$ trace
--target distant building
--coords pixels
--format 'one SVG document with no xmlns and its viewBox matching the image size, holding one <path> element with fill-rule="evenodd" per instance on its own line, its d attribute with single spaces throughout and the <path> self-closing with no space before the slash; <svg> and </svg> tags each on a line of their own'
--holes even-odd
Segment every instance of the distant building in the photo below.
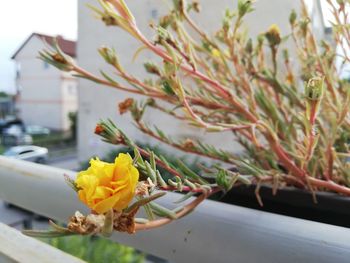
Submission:
<svg viewBox="0 0 350 263">
<path fill-rule="evenodd" d="M 101 118 L 112 118 L 131 138 L 145 143 L 154 142 L 147 136 L 138 131 L 132 123 L 130 116 L 120 116 L 117 111 L 117 103 L 128 97 L 142 98 L 132 94 L 100 85 L 80 78 L 79 83 L 79 112 L 78 135 L 78 156 L 81 161 L 95 155 L 103 156 L 112 146 L 103 142 L 93 133 L 94 127 Z M 100 46 L 105 45 L 115 48 L 122 64 L 126 70 L 142 79 L 146 76 L 142 63 L 155 57 L 149 52 L 141 52 L 137 59 L 133 61 L 134 52 L 141 46 L 140 42 L 135 40 L 122 30 L 114 27 L 106 27 L 102 22 L 96 21 L 92 18 L 91 11 L 86 5 L 98 5 L 97 0 L 78 0 L 79 17 L 78 32 L 78 51 L 77 58 L 79 65 L 96 74 L 102 69 L 111 72 L 99 56 L 97 50 Z M 245 21 L 251 36 L 257 36 L 260 32 L 265 32 L 270 25 L 275 23 L 279 25 L 283 35 L 290 34 L 290 28 L 288 20 L 292 8 L 299 12 L 301 8 L 301 1 L 291 0 L 258 0 L 255 5 L 256 9 L 253 14 L 248 14 Z M 155 124 L 174 138 L 205 138 L 208 143 L 233 152 L 239 152 L 242 148 L 233 142 L 234 138 L 230 132 L 219 134 L 207 133 L 201 129 L 190 127 L 158 111 L 154 112 L 149 110 L 145 116 L 150 124 Z M 157 20 L 167 12 L 168 2 L 170 6 L 172 1 L 146 0 L 148 1 L 126 1 L 134 15 L 138 25 L 145 35 L 151 39 L 155 32 L 149 27 L 150 20 Z M 221 26 L 222 18 L 226 8 L 234 8 L 237 4 L 237 0 L 222 0 L 218 1 L 208 0 L 200 0 L 201 8 L 201 14 L 193 14 L 193 19 L 211 35 Z M 318 38 L 324 38 L 324 23 L 319 0 L 306 0 L 307 6 L 311 15 L 313 28 Z M 293 48 L 290 54 L 293 55 Z"/>
<path fill-rule="evenodd" d="M 65 131 L 69 129 L 69 120 L 68 113 L 77 111 L 78 100 L 77 99 L 77 80 L 69 74 L 58 70 L 52 66 L 38 58 L 38 52 L 54 42 L 55 37 L 36 33 L 32 33 L 17 50 L 11 58 L 16 62 L 17 70 L 16 78 L 17 94 L 17 115 L 28 125 L 40 125 L 55 130 Z M 58 36 L 57 39 L 62 50 L 70 56 L 75 57 L 76 53 L 76 43 Z"/>
</svg>

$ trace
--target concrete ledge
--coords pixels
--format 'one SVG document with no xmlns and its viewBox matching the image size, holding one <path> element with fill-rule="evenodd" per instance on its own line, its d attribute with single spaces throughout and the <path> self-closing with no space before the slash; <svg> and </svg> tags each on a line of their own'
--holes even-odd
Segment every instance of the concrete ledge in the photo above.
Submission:
<svg viewBox="0 0 350 263">
<path fill-rule="evenodd" d="M 64 262 L 71 263 L 81 263 L 86 262 L 63 252 L 53 247 L 38 240 L 25 236 L 18 231 L 1 223 L 0 224 L 0 262 L 4 263 L 15 262 L 36 262 L 40 263 L 44 262 L 51 263 L 60 263 Z"/>
</svg>

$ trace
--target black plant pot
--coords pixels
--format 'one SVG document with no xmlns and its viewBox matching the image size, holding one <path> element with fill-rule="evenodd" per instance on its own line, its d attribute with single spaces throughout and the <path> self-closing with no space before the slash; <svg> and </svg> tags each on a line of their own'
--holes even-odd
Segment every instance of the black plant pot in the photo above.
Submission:
<svg viewBox="0 0 350 263">
<path fill-rule="evenodd" d="M 266 186 L 262 186 L 260 190 L 260 195 L 263 202 L 263 206 L 260 206 L 255 195 L 255 186 L 238 186 L 240 187 L 235 187 L 229 192 L 223 196 L 217 198 L 219 201 L 227 203 L 265 211 L 290 216 L 315 221 L 345 227 L 350 227 L 350 198 L 331 193 L 320 192 L 316 193 L 317 204 L 315 203 L 310 192 L 292 188 L 279 189 L 274 197 L 271 187 Z"/>
</svg>

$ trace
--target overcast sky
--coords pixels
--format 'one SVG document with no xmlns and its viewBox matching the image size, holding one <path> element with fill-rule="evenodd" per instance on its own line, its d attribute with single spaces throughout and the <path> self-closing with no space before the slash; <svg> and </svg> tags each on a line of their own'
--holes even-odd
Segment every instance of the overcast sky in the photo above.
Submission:
<svg viewBox="0 0 350 263">
<path fill-rule="evenodd" d="M 61 34 L 66 38 L 75 40 L 77 35 L 77 0 L 16 0 L 18 1 L 11 0 L 7 1 L 2 1 L 0 11 L 0 91 L 4 90 L 13 91 L 14 87 L 13 78 L 14 80 L 14 64 L 11 62 L 10 57 L 26 38 L 33 32 L 43 33 L 51 35 Z"/>
</svg>

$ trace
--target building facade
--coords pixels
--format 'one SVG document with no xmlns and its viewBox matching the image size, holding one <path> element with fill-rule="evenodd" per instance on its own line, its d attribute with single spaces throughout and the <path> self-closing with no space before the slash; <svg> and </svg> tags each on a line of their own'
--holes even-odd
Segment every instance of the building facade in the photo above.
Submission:
<svg viewBox="0 0 350 263">
<path fill-rule="evenodd" d="M 16 62 L 17 72 L 16 76 L 17 96 L 16 104 L 18 117 L 22 119 L 26 125 L 38 125 L 59 131 L 64 131 L 69 129 L 70 125 L 68 116 L 69 112 L 76 112 L 78 105 L 77 80 L 69 74 L 58 70 L 52 66 L 38 58 L 38 52 L 54 42 L 54 37 L 35 33 L 33 33 L 20 47 L 11 58 Z M 58 42 L 63 51 L 75 58 L 75 52 L 76 46 L 75 42 L 64 39 L 58 36 Z"/>
<path fill-rule="evenodd" d="M 139 132 L 132 123 L 130 116 L 120 116 L 117 110 L 117 104 L 128 97 L 141 98 L 132 94 L 102 86 L 85 80 L 79 80 L 79 118 L 78 139 L 79 159 L 83 161 L 92 156 L 97 155 L 103 156 L 112 146 L 102 142 L 93 132 L 96 123 L 102 118 L 111 118 L 129 135 L 135 140 L 147 143 L 156 143 L 148 137 Z M 140 43 L 135 40 L 122 30 L 114 27 L 107 27 L 101 22 L 93 19 L 92 12 L 85 5 L 89 4 L 97 6 L 98 2 L 94 0 L 79 0 L 78 35 L 78 43 L 77 52 L 79 65 L 94 73 L 99 74 L 99 69 L 106 69 L 106 73 L 110 70 L 99 56 L 97 50 L 100 46 L 105 45 L 115 48 L 122 64 L 128 71 L 142 79 L 146 76 L 143 66 L 143 62 L 154 58 L 150 52 L 142 52 L 134 62 L 133 57 L 136 50 L 140 47 Z M 247 16 L 246 21 L 250 34 L 254 36 L 266 31 L 269 26 L 275 23 L 280 26 L 283 35 L 287 35 L 290 31 L 288 19 L 292 9 L 301 10 L 300 1 L 290 0 L 260 0 L 255 3 L 256 10 Z M 234 143 L 233 135 L 229 132 L 219 135 L 206 132 L 202 130 L 188 126 L 160 112 L 153 113 L 148 111 L 146 113 L 149 123 L 155 124 L 171 136 L 179 138 L 205 138 L 208 143 L 233 152 L 239 152 L 241 149 L 239 145 Z M 140 28 L 150 39 L 154 34 L 148 25 L 151 20 L 156 20 L 166 13 L 167 8 L 166 1 L 158 0 L 127 0 L 126 2 L 132 11 Z M 201 0 L 201 14 L 194 14 L 194 20 L 209 33 L 214 33 L 221 25 L 224 12 L 226 8 L 234 9 L 238 1 L 226 0 L 215 1 L 211 0 Z M 317 1 L 311 0 L 309 4 L 314 19 L 314 23 L 320 37 L 323 33 L 322 19 Z M 168 0 L 170 6 L 172 1 Z"/>
</svg>

